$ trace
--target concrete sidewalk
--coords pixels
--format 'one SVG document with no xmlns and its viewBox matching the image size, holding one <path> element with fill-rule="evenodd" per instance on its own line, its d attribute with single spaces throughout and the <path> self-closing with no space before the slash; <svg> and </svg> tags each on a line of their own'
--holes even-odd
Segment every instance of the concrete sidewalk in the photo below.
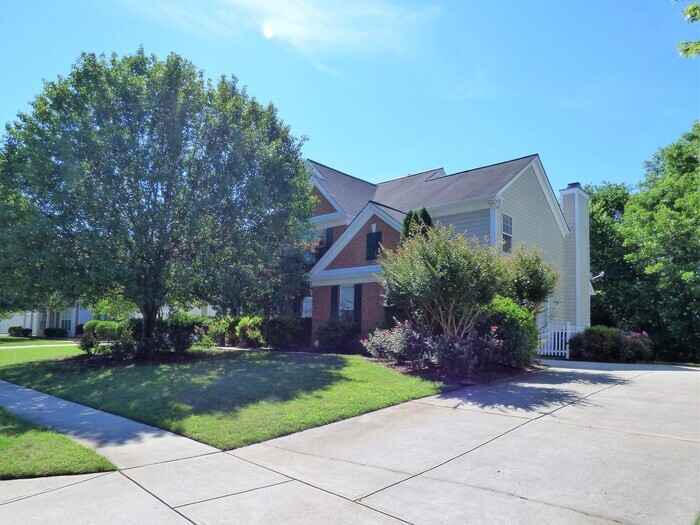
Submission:
<svg viewBox="0 0 700 525">
<path fill-rule="evenodd" d="M 479 386 L 407 403 L 329 425 L 229 452 L 221 452 L 188 439 L 7 384 L 0 384 L 0 404 L 40 424 L 51 426 L 98 450 L 122 469 L 115 473 L 0 482 L 0 523 L 542 523 L 692 523 L 700 508 L 700 370 L 675 366 L 625 365 L 555 362 L 552 369 L 498 384 Z"/>
</svg>

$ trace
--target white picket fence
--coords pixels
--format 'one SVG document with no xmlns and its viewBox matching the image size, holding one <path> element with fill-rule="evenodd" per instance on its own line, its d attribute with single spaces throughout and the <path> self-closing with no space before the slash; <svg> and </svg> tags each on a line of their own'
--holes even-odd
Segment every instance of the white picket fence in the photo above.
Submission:
<svg viewBox="0 0 700 525">
<path fill-rule="evenodd" d="M 579 328 L 568 323 L 565 325 L 556 325 L 552 324 L 540 329 L 540 343 L 537 350 L 537 355 L 545 357 L 556 357 L 569 359 L 569 340 L 575 334 L 580 332 Z"/>
</svg>

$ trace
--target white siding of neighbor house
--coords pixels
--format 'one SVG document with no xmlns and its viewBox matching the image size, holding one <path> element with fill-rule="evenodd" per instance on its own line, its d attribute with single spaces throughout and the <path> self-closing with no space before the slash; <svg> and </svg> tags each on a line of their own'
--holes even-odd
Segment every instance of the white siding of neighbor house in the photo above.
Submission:
<svg viewBox="0 0 700 525">
<path fill-rule="evenodd" d="M 25 319 L 25 313 L 23 312 L 12 315 L 10 318 L 0 320 L 0 333 L 7 333 L 10 326 L 19 325 L 24 327 Z"/>
<path fill-rule="evenodd" d="M 560 324 L 572 319 L 567 313 L 571 306 L 565 303 L 564 280 L 570 262 L 564 260 L 564 239 L 534 170 L 531 166 L 527 171 L 520 176 L 514 183 L 503 192 L 501 205 L 496 214 L 497 220 L 496 231 L 497 245 L 501 247 L 502 231 L 502 217 L 504 213 L 512 217 L 513 221 L 512 228 L 513 232 L 512 239 L 513 247 L 523 242 L 530 246 L 535 245 L 541 248 L 545 254 L 545 260 L 555 266 L 561 273 L 556 293 L 550 299 L 550 322 Z"/>
<path fill-rule="evenodd" d="M 489 231 L 489 208 L 477 210 L 444 216 L 433 217 L 434 221 L 439 222 L 444 225 L 453 225 L 455 233 L 461 234 L 468 238 L 475 238 L 482 243 L 488 243 Z"/>
</svg>

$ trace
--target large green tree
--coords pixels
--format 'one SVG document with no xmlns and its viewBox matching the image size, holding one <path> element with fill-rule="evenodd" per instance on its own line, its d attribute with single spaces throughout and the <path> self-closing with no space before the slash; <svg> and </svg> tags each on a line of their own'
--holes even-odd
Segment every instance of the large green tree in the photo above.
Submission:
<svg viewBox="0 0 700 525">
<path fill-rule="evenodd" d="M 646 303 L 652 305 L 654 314 L 645 319 L 637 319 L 637 324 L 651 322 L 657 345 L 662 355 L 684 359 L 698 359 L 698 341 L 700 337 L 700 122 L 695 122 L 691 131 L 669 146 L 660 150 L 646 165 L 646 178 L 640 185 L 640 191 L 630 196 L 620 228 L 626 251 L 625 258 L 644 279 L 637 288 Z"/>
<path fill-rule="evenodd" d="M 693 57 L 700 54 L 700 41 L 686 41 L 682 42 L 678 45 L 681 56 L 688 57 Z M 700 21 L 700 4 L 697 2 L 691 2 L 683 11 L 686 21 L 690 23 L 696 23 Z"/>
<path fill-rule="evenodd" d="M 193 64 L 174 53 L 162 60 L 141 50 L 132 55 L 106 57 L 83 53 L 67 77 L 48 82 L 33 102 L 31 111 L 19 114 L 19 120 L 8 125 L 0 151 L 3 200 L 12 196 L 28 208 L 11 222 L 22 232 L 32 232 L 27 241 L 41 244 L 41 251 L 21 250 L 17 253 L 38 255 L 27 268 L 15 267 L 19 275 L 40 271 L 30 278 L 61 297 L 82 298 L 92 303 L 117 290 L 137 306 L 144 319 L 143 350 L 150 350 L 157 313 L 165 303 L 214 302 L 231 307 L 271 295 L 269 287 L 278 286 L 279 280 L 267 278 L 288 246 L 304 226 L 312 205 L 300 151 L 301 143 L 280 120 L 273 105 L 262 106 L 237 86 L 237 79 L 222 77 L 215 83 L 205 79 Z"/>
</svg>

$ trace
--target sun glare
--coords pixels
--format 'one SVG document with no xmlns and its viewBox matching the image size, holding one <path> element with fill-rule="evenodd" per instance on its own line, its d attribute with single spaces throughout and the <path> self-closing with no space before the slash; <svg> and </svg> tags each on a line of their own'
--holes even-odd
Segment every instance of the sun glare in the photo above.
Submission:
<svg viewBox="0 0 700 525">
<path fill-rule="evenodd" d="M 263 34 L 266 39 L 272 39 L 274 36 L 274 30 L 270 24 L 266 23 L 262 26 L 262 30 Z"/>
</svg>

